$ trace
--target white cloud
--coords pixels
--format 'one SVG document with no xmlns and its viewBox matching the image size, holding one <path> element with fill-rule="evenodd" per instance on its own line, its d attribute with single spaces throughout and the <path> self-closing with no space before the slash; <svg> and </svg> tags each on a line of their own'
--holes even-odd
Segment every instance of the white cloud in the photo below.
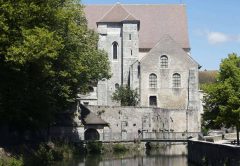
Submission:
<svg viewBox="0 0 240 166">
<path fill-rule="evenodd" d="M 207 32 L 207 38 L 209 43 L 212 44 L 217 44 L 229 42 L 240 42 L 240 35 L 231 35 L 220 32 Z"/>
</svg>

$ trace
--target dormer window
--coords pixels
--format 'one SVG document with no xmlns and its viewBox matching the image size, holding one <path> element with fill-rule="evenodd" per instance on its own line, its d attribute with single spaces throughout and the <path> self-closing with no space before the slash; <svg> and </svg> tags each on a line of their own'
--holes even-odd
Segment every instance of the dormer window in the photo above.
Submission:
<svg viewBox="0 0 240 166">
<path fill-rule="evenodd" d="M 168 57 L 166 55 L 162 55 L 160 58 L 160 67 L 163 68 L 168 68 Z"/>
</svg>

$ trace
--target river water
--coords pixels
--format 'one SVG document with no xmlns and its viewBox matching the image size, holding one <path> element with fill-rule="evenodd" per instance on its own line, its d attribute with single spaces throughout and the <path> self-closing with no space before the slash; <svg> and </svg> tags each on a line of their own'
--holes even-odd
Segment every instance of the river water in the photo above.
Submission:
<svg viewBox="0 0 240 166">
<path fill-rule="evenodd" d="M 145 151 L 136 153 L 132 152 L 130 153 L 120 154 L 94 155 L 90 155 L 82 157 L 76 158 L 74 160 L 62 162 L 55 165 L 58 166 L 193 166 L 192 164 L 188 163 L 187 158 L 187 150 L 186 145 L 168 145 L 157 150 Z"/>
</svg>

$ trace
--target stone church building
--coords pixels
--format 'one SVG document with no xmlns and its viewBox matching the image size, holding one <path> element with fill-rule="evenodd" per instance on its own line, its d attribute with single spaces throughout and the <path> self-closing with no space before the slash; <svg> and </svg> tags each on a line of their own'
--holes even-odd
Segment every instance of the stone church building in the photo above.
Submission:
<svg viewBox="0 0 240 166">
<path fill-rule="evenodd" d="M 127 5 L 118 3 L 113 5 L 86 5 L 85 12 L 89 28 L 95 30 L 99 35 L 98 49 L 105 50 L 108 54 L 112 76 L 110 79 L 104 79 L 98 82 L 97 87 L 94 87 L 92 92 L 86 95 L 80 95 L 81 102 L 86 105 L 111 106 L 120 105 L 112 100 L 112 95 L 119 86 L 124 85 L 128 85 L 133 89 L 137 89 L 140 97 L 139 106 L 144 107 L 156 107 L 168 109 L 200 109 L 200 102 L 198 90 L 198 73 L 199 65 L 191 56 L 188 32 L 186 6 L 182 4 L 160 5 Z"/>
</svg>

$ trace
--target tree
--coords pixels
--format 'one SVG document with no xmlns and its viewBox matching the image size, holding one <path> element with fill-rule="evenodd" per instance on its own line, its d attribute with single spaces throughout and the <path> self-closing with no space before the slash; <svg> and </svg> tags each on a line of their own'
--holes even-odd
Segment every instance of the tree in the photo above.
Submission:
<svg viewBox="0 0 240 166">
<path fill-rule="evenodd" d="M 1 80 L 0 85 L 0 125 L 6 125 L 18 129 L 36 129 L 45 127 L 54 122 L 54 118 L 56 113 L 70 108 L 75 99 L 77 93 L 88 91 L 88 86 L 100 79 L 109 77 L 109 65 L 107 56 L 104 52 L 97 50 L 97 35 L 92 31 L 87 28 L 87 22 L 83 10 L 83 6 L 76 0 L 45 0 L 41 1 L 35 0 L 0 0 L 0 76 Z"/>
<path fill-rule="evenodd" d="M 137 105 L 139 100 L 139 96 L 137 90 L 132 90 L 129 86 L 123 87 L 125 86 L 121 86 L 113 93 L 112 98 L 113 100 L 121 103 L 121 106 L 135 106 Z"/>
<path fill-rule="evenodd" d="M 214 127 L 214 128 L 222 126 L 227 127 L 236 127 L 237 135 L 237 143 L 239 146 L 239 141 L 240 119 L 240 57 L 233 53 L 228 55 L 228 58 L 222 60 L 218 77 L 216 83 L 205 86 L 204 90 L 206 94 L 204 98 L 204 104 L 205 102 L 203 118 L 207 127 Z"/>
</svg>

